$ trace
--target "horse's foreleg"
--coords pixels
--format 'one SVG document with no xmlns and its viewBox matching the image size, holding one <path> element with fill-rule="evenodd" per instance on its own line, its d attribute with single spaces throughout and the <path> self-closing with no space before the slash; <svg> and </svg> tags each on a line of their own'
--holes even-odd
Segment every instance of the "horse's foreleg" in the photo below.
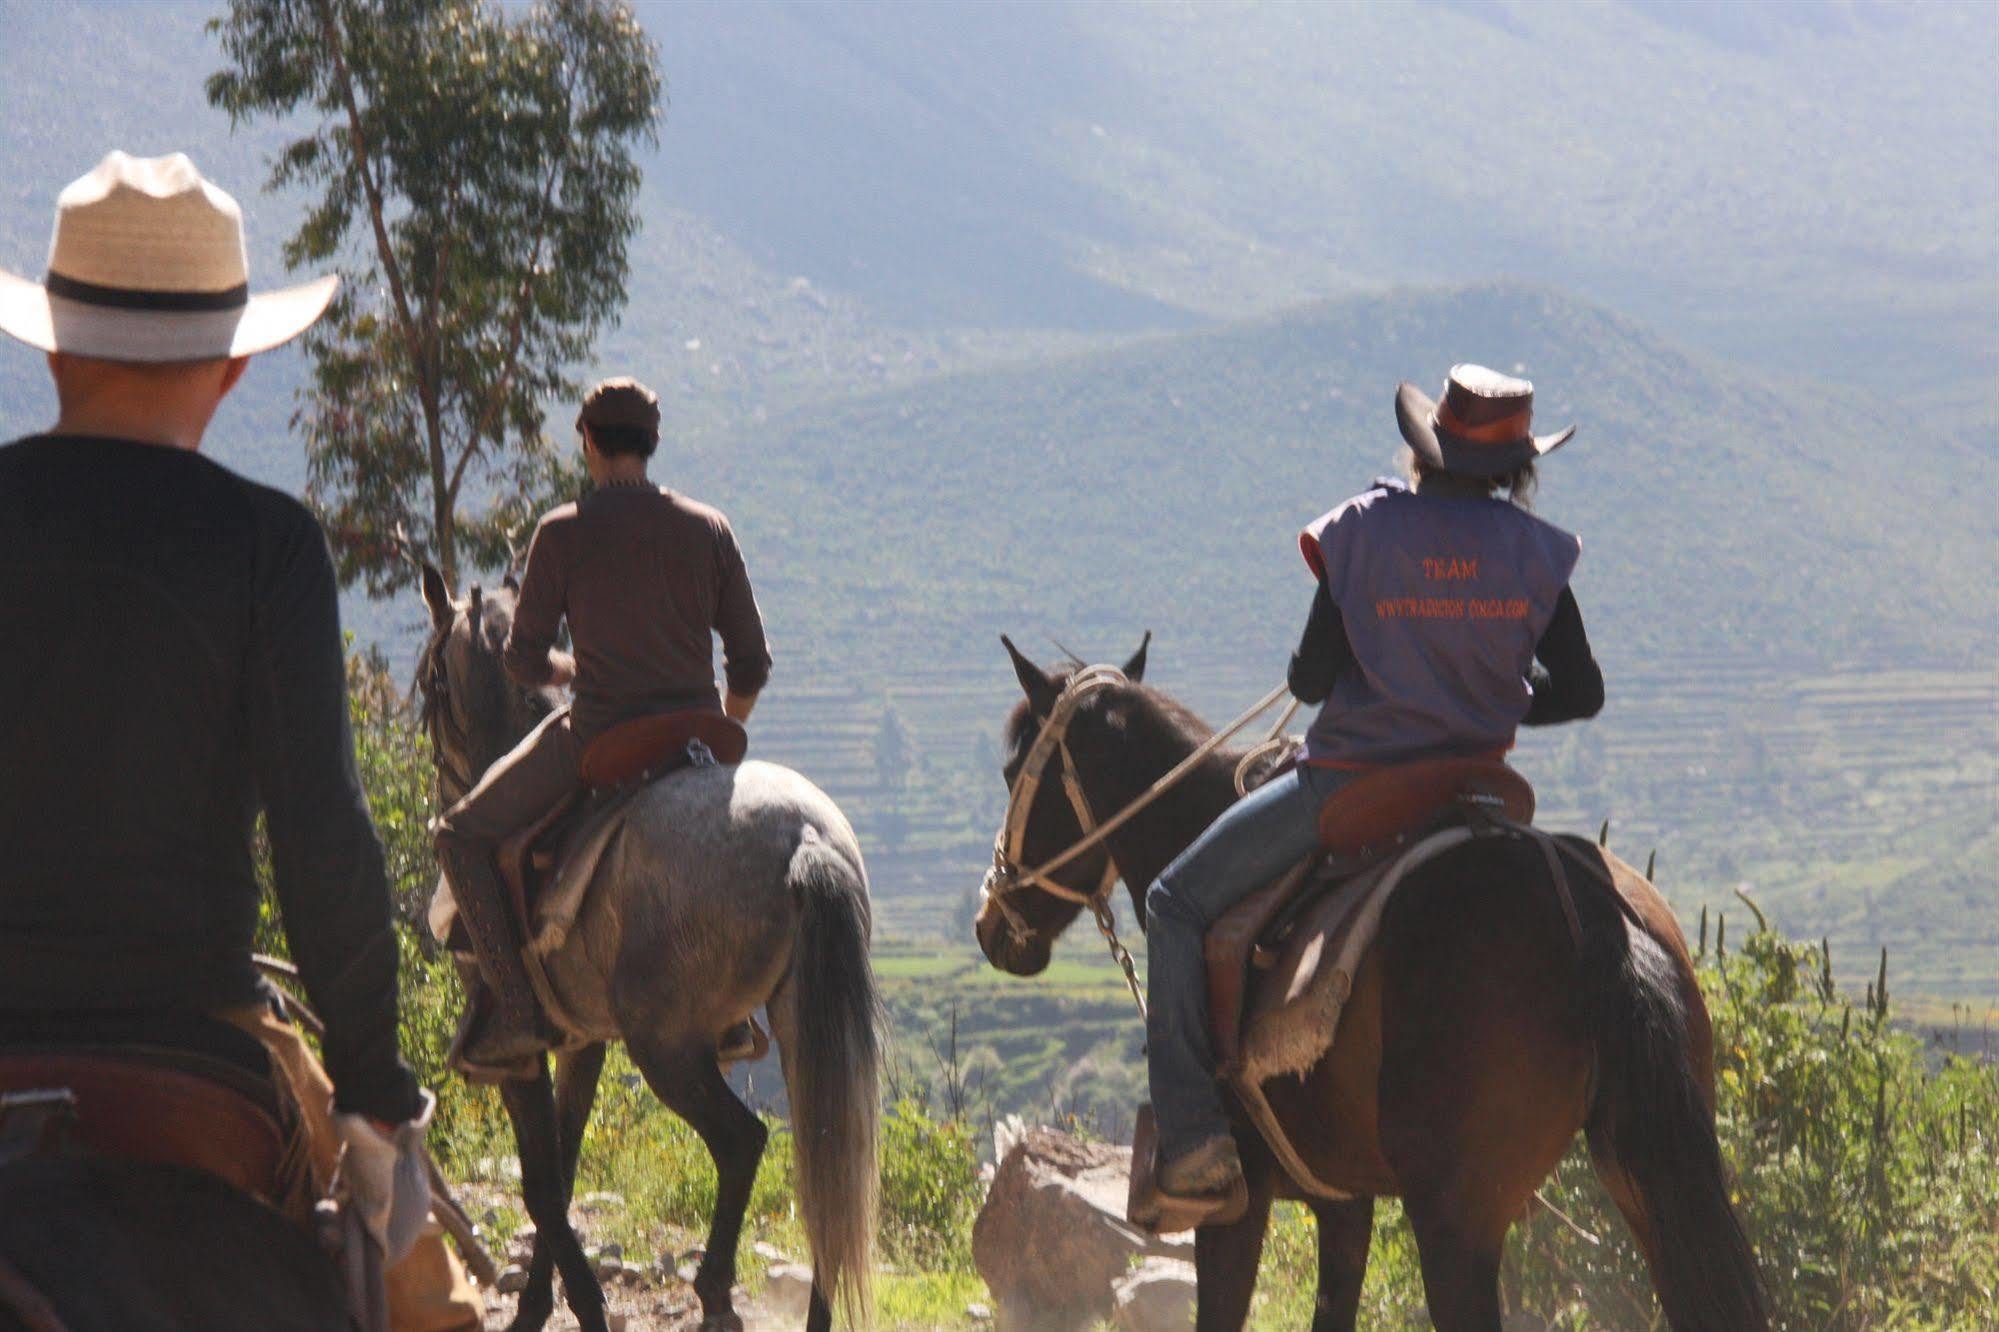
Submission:
<svg viewBox="0 0 1999 1332">
<path fill-rule="evenodd" d="M 1318 1201 L 1312 1204 L 1317 1226 L 1319 1265 L 1318 1290 L 1311 1332 L 1354 1332 L 1368 1260 L 1374 1202 L 1371 1197 L 1342 1202 Z"/>
<path fill-rule="evenodd" d="M 514 1128 L 521 1167 L 524 1204 L 537 1229 L 537 1251 L 552 1245 L 552 1263 L 563 1275 L 567 1301 L 584 1332 L 607 1332 L 603 1294 L 582 1247 L 568 1222 L 566 1170 L 553 1088 L 545 1060 L 540 1062 L 535 1078 L 502 1083 L 502 1096 Z M 544 1282 L 539 1299 L 531 1302 L 532 1288 L 524 1292 L 511 1332 L 538 1332 L 552 1311 L 552 1293 Z"/>
<path fill-rule="evenodd" d="M 562 1202 L 565 1213 L 573 1196 L 581 1144 L 592 1111 L 607 1047 L 601 1041 L 558 1056 L 556 1063 L 555 1084 L 556 1118 L 561 1151 Z M 520 1307 L 552 1311 L 555 1244 L 538 1229 Z"/>
<path fill-rule="evenodd" d="M 1229 1225 L 1204 1227 L 1196 1232 L 1197 1305 L 1196 1332 L 1239 1332 L 1247 1320 L 1273 1199 L 1273 1181 L 1269 1169 L 1252 1160 L 1246 1162 L 1249 1191 L 1248 1209 L 1241 1219 Z"/>
<path fill-rule="evenodd" d="M 654 1093 L 699 1134 L 715 1162 L 718 1178 L 717 1201 L 705 1252 L 693 1285 L 702 1303 L 705 1329 L 738 1329 L 742 1326 L 732 1307 L 737 1251 L 743 1219 L 768 1135 L 766 1125 L 732 1092 L 716 1063 L 713 1035 L 672 1043 L 651 1041 L 628 1033 L 626 1047 Z"/>
</svg>

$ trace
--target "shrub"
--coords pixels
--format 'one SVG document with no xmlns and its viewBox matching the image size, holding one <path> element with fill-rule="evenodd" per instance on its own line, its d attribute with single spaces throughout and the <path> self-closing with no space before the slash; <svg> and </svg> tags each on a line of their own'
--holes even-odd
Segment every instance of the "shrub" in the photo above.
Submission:
<svg viewBox="0 0 1999 1332">
<path fill-rule="evenodd" d="M 1707 955 L 1699 967 L 1717 1037 L 1717 1133 L 1734 1181 L 1734 1199 L 1758 1255 L 1778 1328 L 1831 1332 L 1988 1327 L 1999 1290 L 1999 1065 L 1933 1046 L 1893 1024 L 1885 992 L 1886 964 L 1858 1006 L 1836 986 L 1824 945 L 1797 945 L 1764 927 L 1733 956 Z M 1551 1208 L 1536 1207 L 1511 1236 L 1503 1280 L 1509 1306 L 1574 1331 L 1655 1327 L 1658 1307 L 1630 1234 L 1598 1184 L 1580 1143 L 1539 1193 Z M 1381 1326 L 1421 1325 L 1422 1292 L 1412 1242 L 1397 1207 L 1379 1207 L 1366 1306 Z M 1316 1249 L 1307 1217 L 1280 1217 L 1266 1261 L 1260 1323 L 1274 1327 L 1309 1304 L 1316 1281 Z"/>
</svg>

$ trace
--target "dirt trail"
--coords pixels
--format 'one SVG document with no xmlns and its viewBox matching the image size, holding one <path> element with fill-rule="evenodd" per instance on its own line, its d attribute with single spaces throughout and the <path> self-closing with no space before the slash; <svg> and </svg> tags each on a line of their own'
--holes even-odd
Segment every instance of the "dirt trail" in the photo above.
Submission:
<svg viewBox="0 0 1999 1332">
<path fill-rule="evenodd" d="M 696 1332 L 700 1325 L 699 1306 L 690 1287 L 676 1283 L 677 1288 L 659 1291 L 606 1290 L 613 1332 L 619 1332 L 618 1316 L 623 1315 L 623 1332 Z M 738 1299 L 736 1306 L 746 1332 L 787 1332 L 794 1325 L 774 1317 L 751 1303 Z M 515 1296 L 489 1296 L 487 1332 L 498 1332 L 509 1325 L 516 1303 Z M 577 1332 L 579 1324 L 566 1307 L 561 1307 L 547 1325 L 549 1332 Z"/>
</svg>

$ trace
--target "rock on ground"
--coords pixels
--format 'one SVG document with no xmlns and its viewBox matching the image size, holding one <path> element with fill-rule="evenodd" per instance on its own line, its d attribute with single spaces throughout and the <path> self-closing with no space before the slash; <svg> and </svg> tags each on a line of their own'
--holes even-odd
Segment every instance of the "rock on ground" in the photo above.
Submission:
<svg viewBox="0 0 1999 1332">
<path fill-rule="evenodd" d="M 988 1197 L 974 1225 L 974 1263 L 996 1299 L 996 1332 L 1077 1332 L 1113 1318 L 1116 1309 L 1115 1286 L 1139 1260 L 1153 1257 L 1192 1260 L 1192 1236 L 1159 1237 L 1124 1221 L 1130 1161 L 1130 1149 L 1080 1141 L 1056 1130 L 1036 1127 L 1016 1138 L 996 1169 Z"/>
<path fill-rule="evenodd" d="M 1196 1278 L 1193 1265 L 1180 1259 L 1152 1257 L 1114 1284 L 1114 1323 L 1117 1332 L 1176 1332 L 1193 1326 L 1195 1312 Z"/>
<path fill-rule="evenodd" d="M 808 1311 L 812 1286 L 812 1273 L 810 1268 L 796 1264 L 780 1264 L 766 1269 L 765 1288 L 761 1303 L 770 1312 L 778 1316 L 804 1320 Z"/>
</svg>

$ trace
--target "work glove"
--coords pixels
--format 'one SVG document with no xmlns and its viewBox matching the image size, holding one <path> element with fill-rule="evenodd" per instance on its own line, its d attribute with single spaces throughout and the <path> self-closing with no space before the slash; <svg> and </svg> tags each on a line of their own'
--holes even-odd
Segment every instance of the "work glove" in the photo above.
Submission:
<svg viewBox="0 0 1999 1332">
<path fill-rule="evenodd" d="M 372 1120 L 356 1113 L 335 1113 L 334 1127 L 345 1148 L 341 1171 L 348 1199 L 381 1251 L 385 1268 L 401 1261 L 413 1247 L 427 1221 L 430 1208 L 430 1192 L 422 1145 L 435 1109 L 435 1097 L 425 1089 L 420 1115 L 385 1132 Z"/>
</svg>

